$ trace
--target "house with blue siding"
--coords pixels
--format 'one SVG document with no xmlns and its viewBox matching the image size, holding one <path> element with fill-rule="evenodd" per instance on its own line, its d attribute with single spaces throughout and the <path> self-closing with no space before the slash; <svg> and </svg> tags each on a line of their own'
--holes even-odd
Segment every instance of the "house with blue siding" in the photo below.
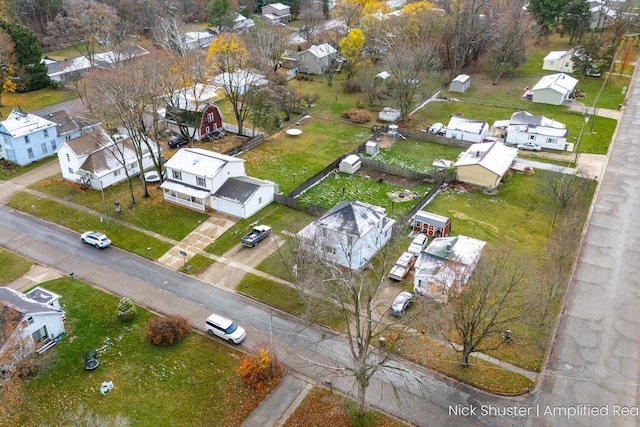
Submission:
<svg viewBox="0 0 640 427">
<path fill-rule="evenodd" d="M 94 129 L 98 124 L 85 119 L 71 118 L 66 111 L 59 111 L 43 116 L 24 112 L 18 109 L 11 112 L 6 120 L 0 122 L 0 146 L 3 158 L 19 165 L 23 166 L 47 157 L 54 156 L 60 145 L 66 141 L 77 137 Z"/>
</svg>

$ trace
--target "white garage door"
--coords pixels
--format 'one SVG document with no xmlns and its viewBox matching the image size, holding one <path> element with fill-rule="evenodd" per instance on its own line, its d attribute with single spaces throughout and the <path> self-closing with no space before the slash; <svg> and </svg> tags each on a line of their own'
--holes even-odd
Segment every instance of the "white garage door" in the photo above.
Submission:
<svg viewBox="0 0 640 427">
<path fill-rule="evenodd" d="M 217 208 L 216 209 L 220 212 L 235 216 L 243 219 L 243 206 L 240 204 L 232 202 L 226 200 L 216 199 L 217 203 L 216 204 Z"/>
</svg>

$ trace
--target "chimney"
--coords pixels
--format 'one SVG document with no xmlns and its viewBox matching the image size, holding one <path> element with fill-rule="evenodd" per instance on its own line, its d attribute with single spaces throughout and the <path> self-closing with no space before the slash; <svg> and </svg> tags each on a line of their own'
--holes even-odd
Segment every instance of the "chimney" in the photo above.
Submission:
<svg viewBox="0 0 640 427">
<path fill-rule="evenodd" d="M 451 243 L 448 243 L 447 245 L 446 252 L 449 253 L 451 252 L 452 247 Z"/>
</svg>

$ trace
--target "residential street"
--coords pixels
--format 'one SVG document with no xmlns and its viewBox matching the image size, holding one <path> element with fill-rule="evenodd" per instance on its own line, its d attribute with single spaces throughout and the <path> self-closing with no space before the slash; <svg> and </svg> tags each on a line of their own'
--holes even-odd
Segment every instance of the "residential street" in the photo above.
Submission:
<svg viewBox="0 0 640 427">
<path fill-rule="evenodd" d="M 289 369 L 314 382 L 327 385 L 348 395 L 352 394 L 353 386 L 351 380 L 338 375 L 329 366 L 343 366 L 349 363 L 348 348 L 344 339 L 323 328 L 311 325 L 246 298 L 211 285 L 151 261 L 111 247 L 104 250 L 93 250 L 80 243 L 77 234 L 1 206 L 0 213 L 0 246 L 10 250 L 64 274 L 74 273 L 74 277 L 118 296 L 128 296 L 138 304 L 161 313 L 177 313 L 188 317 L 194 327 L 202 331 L 206 317 L 213 311 L 234 318 L 248 330 L 248 338 L 241 346 L 251 348 L 260 343 L 272 342 L 280 358 Z M 449 419 L 449 405 L 467 407 L 472 404 L 485 404 L 500 407 L 507 405 L 527 405 L 527 400 L 522 398 L 506 399 L 480 392 L 413 365 L 398 361 L 393 365 L 401 370 L 387 371 L 374 377 L 366 399 L 371 405 L 419 426 L 446 425 Z M 506 417 L 484 417 L 478 415 L 456 418 L 456 426 L 491 425 L 522 425 L 525 419 Z M 396 387 L 400 401 L 396 399 L 391 383 Z"/>
<path fill-rule="evenodd" d="M 597 193 L 588 225 L 583 234 L 583 243 L 565 300 L 565 304 L 551 355 L 536 394 L 536 400 L 542 407 L 577 408 L 579 416 L 563 417 L 562 425 L 599 426 L 631 426 L 640 424 L 638 413 L 639 398 L 640 338 L 640 228 L 634 219 L 640 210 L 640 146 L 637 135 L 640 122 L 640 74 L 636 72 L 633 77 L 625 108 L 612 145 L 606 170 Z M 586 411 L 584 405 L 598 406 L 597 411 L 607 412 L 606 416 Z M 539 419 L 530 419 L 528 425 L 535 426 L 543 425 Z M 554 425 L 553 421 L 561 418 L 545 418 L 544 425 Z"/>
</svg>

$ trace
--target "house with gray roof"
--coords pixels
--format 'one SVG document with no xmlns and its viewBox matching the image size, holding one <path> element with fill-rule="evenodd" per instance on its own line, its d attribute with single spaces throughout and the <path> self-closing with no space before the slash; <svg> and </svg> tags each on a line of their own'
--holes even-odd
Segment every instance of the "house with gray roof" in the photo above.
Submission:
<svg viewBox="0 0 640 427">
<path fill-rule="evenodd" d="M 324 74 L 329 67 L 333 66 L 333 62 L 337 59 L 338 53 L 336 49 L 328 43 L 324 43 L 319 45 L 314 45 L 298 54 L 298 71 L 303 73 L 319 75 Z"/>
<path fill-rule="evenodd" d="M 58 159 L 63 178 L 69 181 L 89 184 L 92 188 L 100 190 L 125 180 L 130 176 L 137 176 L 142 172 L 154 167 L 153 156 L 158 157 L 158 145 L 149 139 L 149 144 L 141 144 L 143 170 L 141 172 L 136 148 L 130 138 L 125 135 L 116 135 L 111 137 L 102 127 L 74 139 L 67 141 L 61 145 L 58 151 Z"/>
<path fill-rule="evenodd" d="M 367 267 L 370 261 L 381 248 L 388 242 L 391 237 L 394 220 L 387 217 L 384 208 L 357 201 L 350 202 L 344 201 L 339 203 L 323 216 L 302 229 L 298 234 L 304 246 L 310 251 L 327 260 L 349 268 L 357 270 Z"/>
<path fill-rule="evenodd" d="M 508 144 L 523 144 L 527 142 L 531 142 L 539 145 L 544 148 L 559 150 L 566 150 L 568 131 L 564 124 L 540 115 L 534 115 L 525 111 L 521 111 L 512 114 L 510 122 L 506 129 L 507 133 L 505 141 Z"/>
<path fill-rule="evenodd" d="M 532 97 L 532 102 L 539 103 L 543 103 L 555 105 L 560 105 L 571 98 L 574 90 L 578 82 L 578 80 L 563 73 L 558 73 L 556 74 L 548 75 L 541 78 L 531 90 L 533 94 Z"/>
<path fill-rule="evenodd" d="M 0 354 L 9 351 L 19 360 L 21 356 L 25 356 L 35 351 L 42 352 L 56 343 L 55 339 L 65 332 L 64 321 L 65 312 L 60 308 L 59 304 L 51 303 L 51 298 L 46 302 L 37 299 L 7 287 L 0 287 L 0 327 Z M 51 293 L 56 302 L 59 298 L 55 299 L 56 294 Z"/>
<path fill-rule="evenodd" d="M 167 175 L 167 180 L 159 187 L 163 189 L 165 200 L 174 203 L 203 212 L 209 209 L 213 209 L 226 214 L 241 218 L 247 218 L 266 206 L 273 201 L 275 193 L 279 191 L 278 185 L 270 181 L 247 177 L 244 165 L 245 160 L 230 156 L 198 148 L 182 148 L 165 163 Z"/>
<path fill-rule="evenodd" d="M 451 292 L 459 292 L 474 271 L 486 242 L 463 235 L 458 236 L 435 238 L 418 256 L 415 264 L 414 281 L 414 292 L 435 299 L 440 302 L 446 302 Z"/>
</svg>

